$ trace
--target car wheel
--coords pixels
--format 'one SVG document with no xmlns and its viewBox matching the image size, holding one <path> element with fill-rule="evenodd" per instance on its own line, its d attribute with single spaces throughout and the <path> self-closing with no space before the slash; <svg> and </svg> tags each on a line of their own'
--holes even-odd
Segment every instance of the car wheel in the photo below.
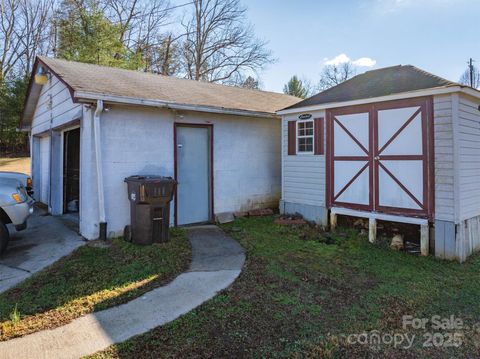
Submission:
<svg viewBox="0 0 480 359">
<path fill-rule="evenodd" d="M 0 222 L 0 254 L 4 252 L 6 250 L 9 240 L 9 234 L 8 230 L 6 226 L 3 222 Z"/>
</svg>

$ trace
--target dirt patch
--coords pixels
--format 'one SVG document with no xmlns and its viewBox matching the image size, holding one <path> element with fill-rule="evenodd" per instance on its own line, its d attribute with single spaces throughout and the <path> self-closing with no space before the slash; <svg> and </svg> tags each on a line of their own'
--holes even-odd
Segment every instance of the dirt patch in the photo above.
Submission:
<svg viewBox="0 0 480 359">
<path fill-rule="evenodd" d="M 31 168 L 30 167 L 30 161 L 31 163 L 30 157 L 3 157 L 1 158 L 0 159 L 0 171 L 10 171 L 24 173 L 30 175 Z"/>
</svg>

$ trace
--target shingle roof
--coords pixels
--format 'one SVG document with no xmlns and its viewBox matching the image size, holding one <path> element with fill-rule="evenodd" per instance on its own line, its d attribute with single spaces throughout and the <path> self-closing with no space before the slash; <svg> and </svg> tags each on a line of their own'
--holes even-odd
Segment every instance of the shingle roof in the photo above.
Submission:
<svg viewBox="0 0 480 359">
<path fill-rule="evenodd" d="M 155 100 L 177 104 L 212 107 L 226 109 L 267 113 L 272 114 L 276 111 L 300 101 L 299 98 L 278 93 L 255 90 L 196 81 L 142 72 L 75 62 L 44 57 L 38 58 L 48 67 L 74 91 L 83 91 L 91 93 L 124 97 L 146 100 Z"/>
<path fill-rule="evenodd" d="M 448 86 L 455 86 L 459 84 L 447 80 L 410 65 L 399 65 L 365 72 L 350 79 L 338 85 L 286 108 L 291 109 L 309 106 L 329 103 L 333 103 L 372 98 L 413 91 Z"/>
</svg>

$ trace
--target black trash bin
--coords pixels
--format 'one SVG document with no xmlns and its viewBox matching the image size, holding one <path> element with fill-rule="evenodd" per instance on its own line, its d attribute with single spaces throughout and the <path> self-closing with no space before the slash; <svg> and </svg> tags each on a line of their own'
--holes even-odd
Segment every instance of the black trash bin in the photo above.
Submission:
<svg viewBox="0 0 480 359">
<path fill-rule="evenodd" d="M 137 176 L 125 178 L 128 188 L 128 196 L 130 201 L 131 215 L 131 226 L 126 226 L 124 235 L 126 239 L 139 244 L 151 244 L 154 242 L 167 242 L 169 238 L 170 203 L 176 190 L 176 182 L 172 177 L 152 176 Z"/>
</svg>

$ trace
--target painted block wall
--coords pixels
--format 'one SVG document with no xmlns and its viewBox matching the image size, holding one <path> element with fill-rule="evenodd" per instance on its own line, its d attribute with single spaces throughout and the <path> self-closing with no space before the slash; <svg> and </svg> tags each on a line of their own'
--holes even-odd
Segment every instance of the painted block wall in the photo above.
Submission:
<svg viewBox="0 0 480 359">
<path fill-rule="evenodd" d="M 203 113 L 185 112 L 176 117 L 176 122 L 191 123 L 212 123 L 214 130 L 214 195 L 215 213 L 238 211 L 269 207 L 277 207 L 281 190 L 281 155 L 280 151 L 281 123 L 280 119 L 266 118 L 254 118 L 235 116 L 216 115 Z"/>
<path fill-rule="evenodd" d="M 101 129 L 105 203 L 109 237 L 122 235 L 124 227 L 130 220 L 130 212 L 126 186 L 123 178 L 136 174 L 146 174 L 174 176 L 173 125 L 174 121 L 185 123 L 212 123 L 214 135 L 214 213 L 240 211 L 278 205 L 281 184 L 280 167 L 280 120 L 189 112 L 175 113 L 169 110 L 148 108 L 120 106 L 105 106 L 110 109 L 102 114 Z M 85 175 L 85 181 L 93 181 L 93 176 Z M 90 232 L 99 229 L 89 228 Z M 173 202 L 171 212 L 173 217 Z"/>
</svg>

